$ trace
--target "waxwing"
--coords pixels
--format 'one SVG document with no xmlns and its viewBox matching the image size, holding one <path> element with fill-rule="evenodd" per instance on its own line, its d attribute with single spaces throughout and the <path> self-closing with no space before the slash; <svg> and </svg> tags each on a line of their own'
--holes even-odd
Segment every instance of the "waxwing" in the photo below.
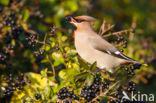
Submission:
<svg viewBox="0 0 156 103">
<path fill-rule="evenodd" d="M 97 67 L 101 69 L 105 69 L 105 70 L 110 72 L 112 73 L 114 72 L 114 68 L 121 65 L 130 64 L 136 64 L 140 65 L 143 64 L 130 58 L 121 52 L 115 47 L 104 39 L 94 31 L 92 25 L 89 23 L 96 20 L 95 18 L 88 16 L 84 15 L 82 16 L 75 17 L 69 16 L 68 16 L 65 18 L 67 22 L 71 23 L 72 24 L 76 27 L 76 30 L 74 32 L 74 36 L 75 42 L 74 40 L 76 50 L 77 52 L 80 56 L 82 58 L 86 61 L 91 64 L 95 62 L 97 62 Z"/>
</svg>

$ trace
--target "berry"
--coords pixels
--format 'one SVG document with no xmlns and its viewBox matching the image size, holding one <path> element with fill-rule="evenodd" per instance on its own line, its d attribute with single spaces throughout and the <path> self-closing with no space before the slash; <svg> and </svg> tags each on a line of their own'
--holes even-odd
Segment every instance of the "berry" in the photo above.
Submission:
<svg viewBox="0 0 156 103">
<path fill-rule="evenodd" d="M 35 97 L 37 100 L 40 99 L 41 99 L 41 95 L 37 93 L 36 92 Z"/>
<path fill-rule="evenodd" d="M 58 98 L 62 100 L 69 97 L 71 98 L 73 94 L 72 90 L 71 92 L 68 92 L 67 88 L 65 87 L 64 87 L 60 89 L 58 94 Z"/>
<path fill-rule="evenodd" d="M 131 29 L 133 30 L 130 32 L 135 33 L 135 29 Z"/>
<path fill-rule="evenodd" d="M 133 66 L 132 64 L 132 69 L 140 69 L 141 65 L 142 64 L 134 64 Z"/>
<path fill-rule="evenodd" d="M 124 43 L 123 48 L 127 48 L 127 44 L 125 44 Z"/>
<path fill-rule="evenodd" d="M 125 50 L 121 49 L 120 48 L 120 52 L 123 52 Z"/>
<path fill-rule="evenodd" d="M 59 47 L 57 46 L 54 48 L 57 50 L 59 50 Z"/>
<path fill-rule="evenodd" d="M 64 103 L 73 103 L 69 100 L 65 100 L 65 101 L 62 102 Z"/>
</svg>

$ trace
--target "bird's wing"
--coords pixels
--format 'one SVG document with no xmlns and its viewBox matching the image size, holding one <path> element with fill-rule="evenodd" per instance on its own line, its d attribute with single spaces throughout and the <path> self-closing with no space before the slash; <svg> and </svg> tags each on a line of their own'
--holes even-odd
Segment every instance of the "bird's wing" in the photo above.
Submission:
<svg viewBox="0 0 156 103">
<path fill-rule="evenodd" d="M 99 51 L 101 51 L 105 53 L 109 54 L 116 57 L 130 61 L 135 62 L 136 62 L 136 61 L 125 55 L 121 52 L 115 47 L 111 44 L 99 36 L 97 35 L 98 36 L 93 36 L 89 38 L 88 38 L 90 45 L 94 48 Z"/>
</svg>

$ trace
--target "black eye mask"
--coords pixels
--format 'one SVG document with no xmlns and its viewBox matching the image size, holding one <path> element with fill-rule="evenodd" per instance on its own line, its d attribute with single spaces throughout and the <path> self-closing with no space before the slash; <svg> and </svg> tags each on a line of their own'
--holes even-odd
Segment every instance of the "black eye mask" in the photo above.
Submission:
<svg viewBox="0 0 156 103">
<path fill-rule="evenodd" d="M 78 23 L 80 23 L 84 21 L 85 20 L 75 19 Z"/>
</svg>

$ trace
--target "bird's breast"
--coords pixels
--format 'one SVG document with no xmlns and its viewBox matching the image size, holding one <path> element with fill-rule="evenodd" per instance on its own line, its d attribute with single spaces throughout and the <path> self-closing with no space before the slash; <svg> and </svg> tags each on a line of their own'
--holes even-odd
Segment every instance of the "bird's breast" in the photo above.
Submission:
<svg viewBox="0 0 156 103">
<path fill-rule="evenodd" d="M 76 50 L 81 57 L 86 60 L 86 58 L 87 60 L 89 56 L 93 54 L 92 53 L 91 51 L 93 51 L 93 48 L 90 46 L 87 36 L 84 35 L 86 34 L 81 33 L 79 34 L 75 33 L 75 46 Z"/>
</svg>

